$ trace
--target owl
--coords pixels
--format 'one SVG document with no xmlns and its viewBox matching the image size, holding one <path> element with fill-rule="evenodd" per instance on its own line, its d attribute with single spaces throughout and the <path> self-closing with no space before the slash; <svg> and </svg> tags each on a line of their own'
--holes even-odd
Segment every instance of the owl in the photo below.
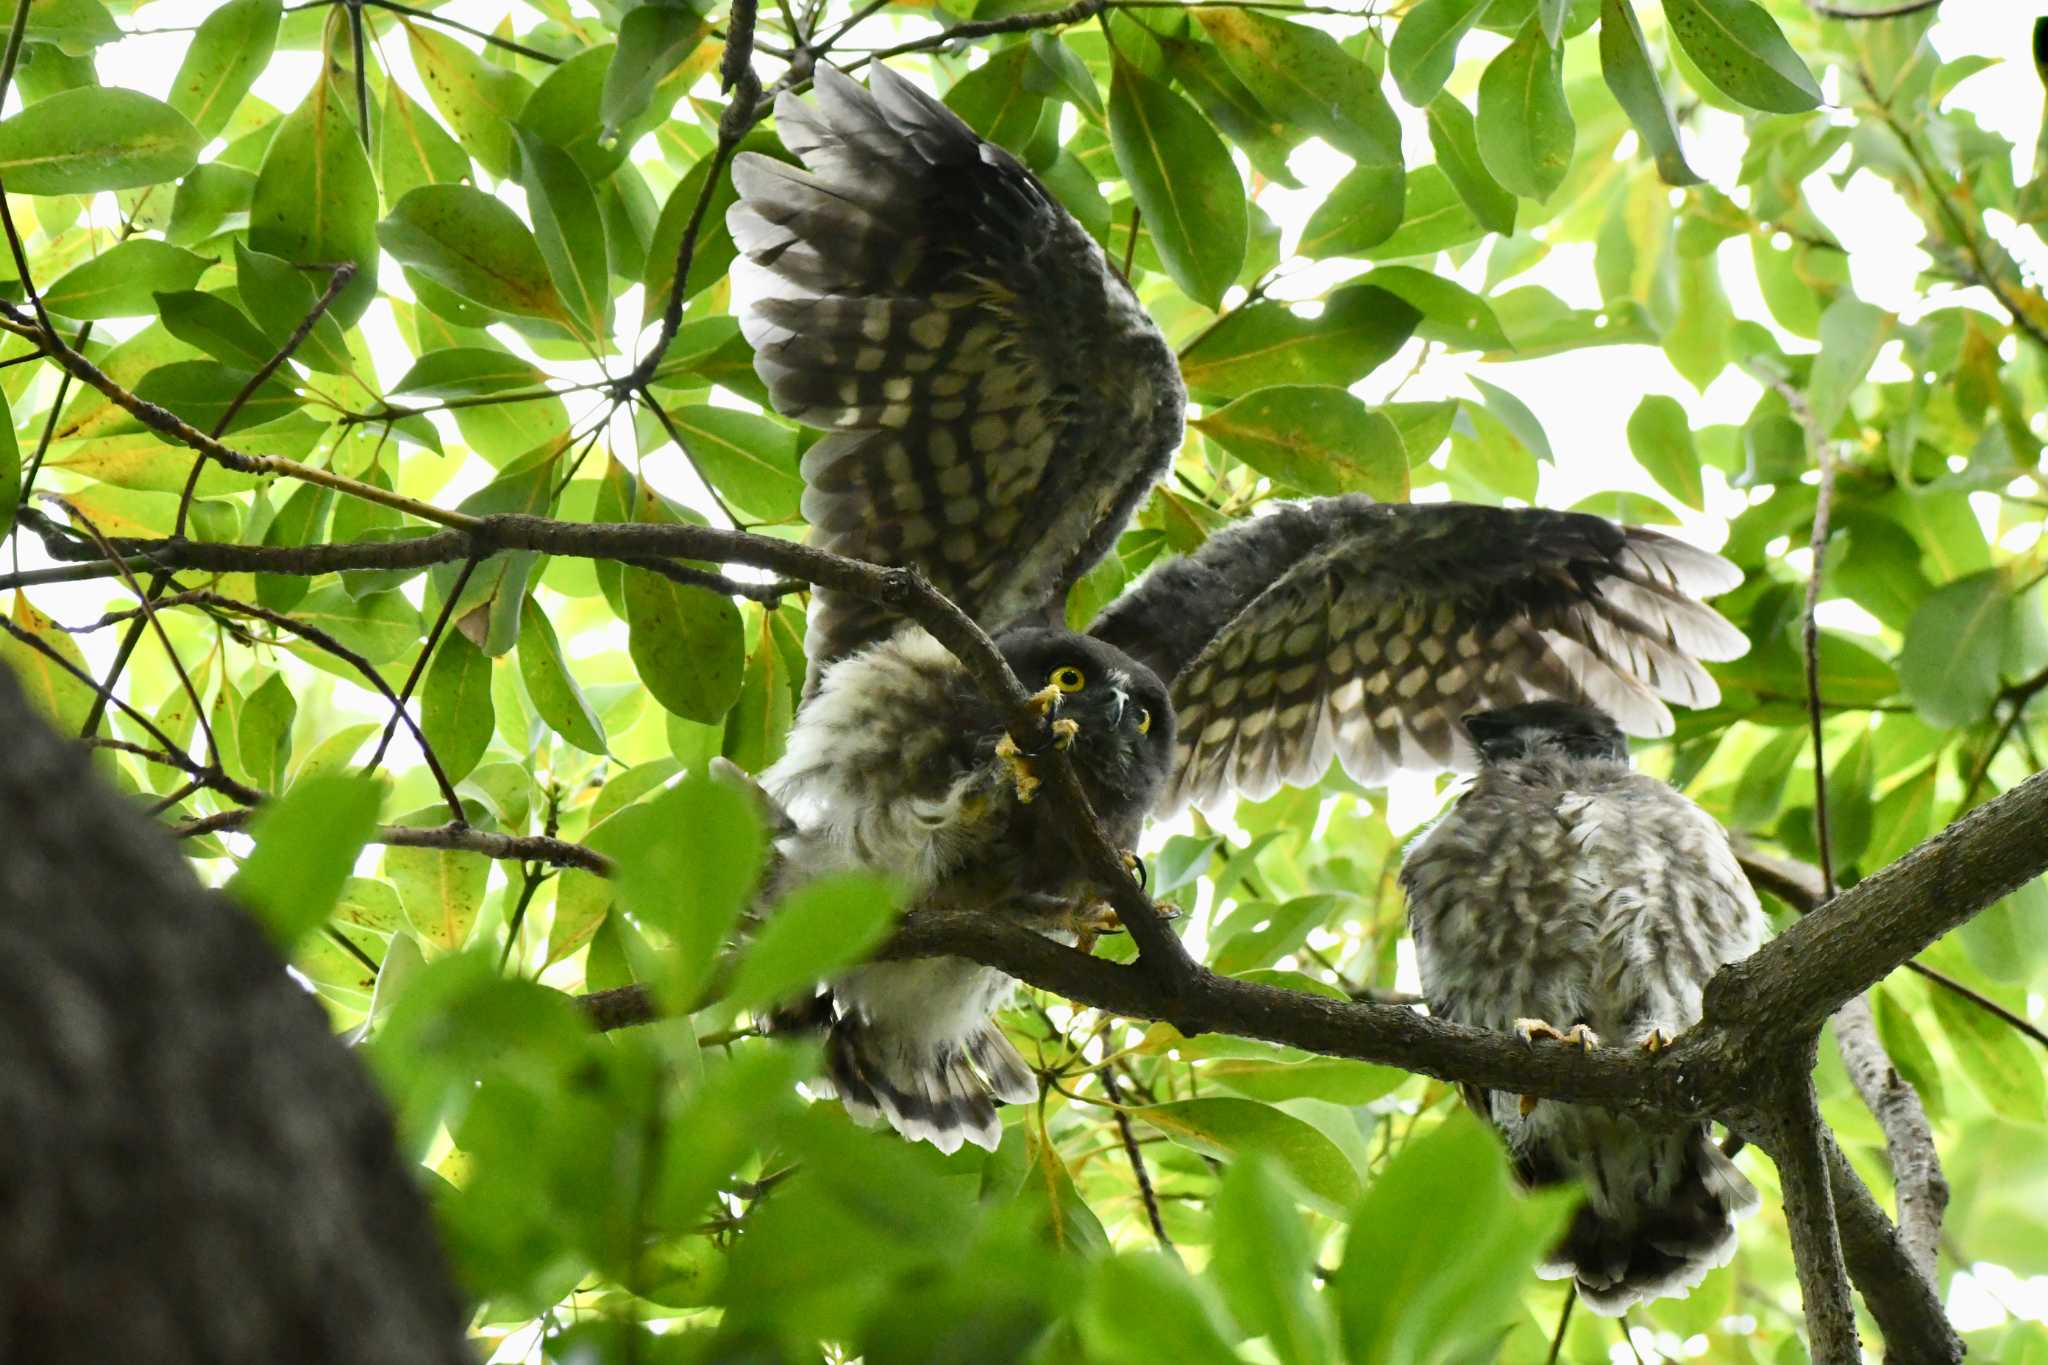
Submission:
<svg viewBox="0 0 2048 1365">
<path fill-rule="evenodd" d="M 878 564 L 916 568 L 992 636 L 1044 715 L 1043 745 L 1066 748 L 1112 837 L 1130 847 L 1148 815 L 1320 778 L 1334 758 L 1361 782 L 1461 758 L 1455 716 L 1543 696 L 1597 701 L 1637 733 L 1668 732 L 1667 701 L 1711 705 L 1717 690 L 1699 661 L 1741 653 L 1743 637 L 1698 599 L 1740 579 L 1723 560 L 1660 534 L 1585 515 L 1457 504 L 1388 506 L 1356 494 L 1279 505 L 1155 570 L 1080 632 L 1066 621 L 1068 592 L 1120 536 L 1179 448 L 1186 397 L 1172 349 L 1098 245 L 1025 166 L 879 63 L 869 89 L 820 64 L 812 104 L 787 93 L 776 104 L 777 131 L 802 167 L 753 153 L 734 160 L 735 296 L 757 370 L 778 410 L 825 432 L 802 456 L 803 510 L 816 546 Z M 785 753 L 761 779 L 790 822 L 779 844 L 782 887 L 838 869 L 882 871 L 907 887 L 910 904 L 1012 915 L 1055 937 L 1092 931 L 1098 897 L 1034 796 L 1033 757 L 1005 738 L 1005 719 L 934 639 L 872 602 L 825 588 L 810 603 L 805 693 Z M 998 1141 L 997 1104 L 1034 1096 L 1036 1079 L 991 1017 L 1013 984 L 988 967 L 942 958 L 864 966 L 833 982 L 815 1004 L 830 1079 L 849 1111 L 947 1149 Z"/>
<path fill-rule="evenodd" d="M 1583 705 L 1542 701 L 1471 715 L 1463 722 L 1479 758 L 1478 775 L 1452 808 L 1409 847 L 1401 873 L 1425 998 L 1437 1018 L 1518 1034 L 1533 1045 L 1660 1049 L 1701 1018 L 1703 988 L 1719 967 L 1752 954 L 1764 933 L 1764 918 L 1721 825 L 1671 786 L 1631 770 L 1625 737 L 1608 716 Z M 1577 1180 L 1586 1198 L 1542 1274 L 1575 1278 L 1582 1299 L 1596 1312 L 1617 1316 L 1639 1302 L 1686 1293 L 1734 1252 L 1737 1222 L 1758 1207 L 1758 1193 L 1712 1141 L 1705 1124 L 1658 1128 L 1601 1108 L 1466 1088 L 1466 1101 L 1503 1134 L 1522 1180 L 1533 1187 Z"/>
</svg>

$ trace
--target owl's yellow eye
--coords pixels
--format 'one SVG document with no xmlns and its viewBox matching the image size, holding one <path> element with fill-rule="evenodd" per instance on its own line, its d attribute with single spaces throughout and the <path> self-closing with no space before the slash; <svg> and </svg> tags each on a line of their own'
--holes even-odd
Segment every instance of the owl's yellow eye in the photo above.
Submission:
<svg viewBox="0 0 2048 1365">
<path fill-rule="evenodd" d="M 1077 692 L 1085 686 L 1085 678 L 1080 669 L 1070 666 L 1063 666 L 1053 670 L 1049 676 L 1050 683 L 1064 693 Z"/>
<path fill-rule="evenodd" d="M 1148 734 L 1151 726 L 1152 718 L 1149 709 L 1140 708 L 1137 727 L 1140 734 Z"/>
</svg>

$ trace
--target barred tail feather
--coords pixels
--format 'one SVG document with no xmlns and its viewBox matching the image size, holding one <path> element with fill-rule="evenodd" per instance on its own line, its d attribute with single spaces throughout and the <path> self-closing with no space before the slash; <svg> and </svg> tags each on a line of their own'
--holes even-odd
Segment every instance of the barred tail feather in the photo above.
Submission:
<svg viewBox="0 0 2048 1365">
<path fill-rule="evenodd" d="M 1713 1270 L 1728 1264 L 1737 1246 L 1737 1225 L 1759 1207 L 1759 1193 L 1701 1127 L 1646 1138 L 1641 1151 L 1574 1161 L 1586 1179 L 1588 1196 L 1543 1273 L 1552 1278 L 1573 1277 L 1586 1307 L 1603 1316 L 1619 1316 L 1637 1304 L 1668 1297 L 1684 1297 Z"/>
<path fill-rule="evenodd" d="M 884 1119 L 906 1139 L 928 1141 L 946 1153 L 956 1152 L 965 1141 L 993 1151 L 1002 1136 L 996 1103 L 1022 1103 L 1037 1096 L 1037 1078 L 988 1015 L 1013 985 L 1009 978 L 975 964 L 944 958 L 917 962 L 875 964 L 859 969 L 833 985 L 837 1014 L 825 1038 L 826 1075 L 851 1116 L 865 1124 Z"/>
</svg>

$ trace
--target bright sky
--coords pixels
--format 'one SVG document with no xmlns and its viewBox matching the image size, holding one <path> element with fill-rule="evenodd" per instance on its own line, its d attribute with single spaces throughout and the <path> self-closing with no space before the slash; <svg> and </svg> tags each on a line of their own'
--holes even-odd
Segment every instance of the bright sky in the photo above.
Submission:
<svg viewBox="0 0 2048 1365">
<path fill-rule="evenodd" d="M 1658 493 L 1628 454 L 1623 425 L 1642 395 L 1661 393 L 1677 398 L 1697 425 L 1741 421 L 1759 395 L 1755 382 L 1730 368 L 1702 394 L 1689 387 L 1654 347 L 1623 346 L 1482 367 L 1486 378 L 1518 395 L 1542 420 L 1558 462 L 1542 470 L 1541 499 L 1560 507 L 1603 489 Z M 1948 0 L 1932 37 L 1947 60 L 1978 53 L 2001 63 L 1969 79 L 1960 93 L 1983 125 L 2013 141 L 2016 179 L 2026 180 L 2042 116 L 2042 93 L 2028 55 L 2036 7 L 2004 0 Z M 1856 293 L 1866 300 L 1913 317 L 1930 302 L 1916 284 L 1927 259 L 1918 247 L 1920 226 L 1873 176 L 1861 175 L 1839 190 L 1818 176 L 1806 182 L 1814 210 L 1846 246 Z M 1993 1325 L 2011 1312 L 2048 1318 L 2048 1280 L 2021 1282 L 2000 1266 L 1957 1277 L 1950 1301 L 1961 1328 Z M 96 59 L 101 80 L 163 96 L 182 56 L 188 35 L 162 32 L 101 49 Z M 1324 188 L 1349 166 L 1343 159 L 1313 143 L 1293 163 L 1308 191 L 1269 186 L 1259 200 L 1292 241 Z M 1745 145 L 1737 118 L 1708 109 L 1685 138 L 1689 160 L 1709 181 L 1744 201 L 1733 180 Z M 1595 307 L 1590 245 L 1564 245 L 1514 282 L 1545 285 L 1577 307 Z M 282 110 L 296 106 L 316 78 L 316 53 L 280 53 L 254 92 Z M 1745 243 L 1738 239 L 1719 248 L 1723 283 L 1739 316 L 1767 320 Z M 1467 356 L 1438 357 L 1403 390 L 1402 398 L 1474 396 L 1464 377 L 1478 367 Z M 1721 540 L 1720 524 L 1744 503 L 1711 468 L 1706 473 L 1710 516 L 1686 515 L 1686 533 L 1711 548 Z M 1439 800 L 1433 778 L 1396 783 L 1388 796 L 1396 829 L 1410 829 L 1433 813 Z M 393 382 L 410 362 L 381 303 L 364 320 L 381 378 Z M 140 9 L 132 26 L 145 29 L 189 28 L 214 7 L 203 0 L 163 0 Z M 1327 261 L 1293 274 L 1275 294 L 1310 299 L 1363 267 Z M 108 597 L 104 584 L 38 592 L 44 607 L 70 619 L 96 613 Z M 1993 231 L 2039 275 L 2048 275 L 2048 257 L 2035 237 L 1994 218 Z M 460 0 L 440 12 L 482 28 L 495 26 L 508 7 L 488 0 Z M 403 41 L 384 41 L 380 57 L 417 98 L 427 103 Z M 1414 344 L 1359 387 L 1368 401 L 1381 398 L 1415 358 Z M 1411 163 L 1430 159 L 1421 115 L 1395 102 L 1404 117 Z M 442 496 L 451 501 L 482 485 L 491 471 L 475 458 Z M 671 477 L 649 469 L 663 490 L 712 512 L 686 475 Z M 90 658 L 103 669 L 114 641 L 109 631 L 81 639 Z M 2000 310 L 1982 290 L 1968 290 L 1959 297 L 1995 315 Z M 1484 256 L 1457 272 L 1462 283 L 1479 288 Z M 1468 56 L 1506 40 L 1480 32 L 1468 39 Z M 102 224 L 117 222 L 110 196 L 94 208 Z M 1895 342 L 1875 374 L 1899 373 Z M 1677 1358 L 1690 1353 L 1674 1339 L 1650 1344 Z M 24 567 L 43 562 L 33 539 L 23 545 Z M 621 422 L 613 436 L 630 446 L 630 430 Z M 371 693 L 351 698 L 371 715 Z M 1780 334 L 1788 351 L 1808 344 Z M 402 289 L 396 268 L 381 277 Z M 1957 296 L 1935 294 L 1931 301 L 1945 305 Z"/>
</svg>

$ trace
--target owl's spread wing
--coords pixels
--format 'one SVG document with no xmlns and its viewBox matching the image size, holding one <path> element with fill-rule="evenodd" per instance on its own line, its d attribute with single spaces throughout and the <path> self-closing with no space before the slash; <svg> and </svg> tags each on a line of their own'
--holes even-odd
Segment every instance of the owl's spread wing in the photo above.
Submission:
<svg viewBox="0 0 2048 1365">
<path fill-rule="evenodd" d="M 1352 495 L 1290 504 L 1211 539 L 1194 554 L 1163 566 L 1103 614 L 1092 631 L 1149 664 L 1168 682 L 1179 720 L 1179 751 L 1161 809 L 1213 800 L 1232 789 L 1260 799 L 1283 783 L 1313 781 L 1335 755 L 1356 780 L 1373 783 L 1395 769 L 1462 766 L 1456 720 L 1465 713 L 1544 697 L 1593 703 L 1635 735 L 1670 733 L 1668 701 L 1702 707 L 1718 700 L 1718 689 L 1699 661 L 1738 657 L 1748 646 L 1740 632 L 1696 599 L 1734 587 L 1741 575 L 1724 560 L 1667 536 L 1582 514 L 1455 504 L 1380 504 Z"/>
<path fill-rule="evenodd" d="M 820 64 L 814 106 L 785 93 L 776 104 L 779 134 L 809 170 L 748 154 L 735 159 L 739 199 L 727 219 L 752 272 L 741 323 L 777 409 L 827 432 L 803 457 L 803 512 L 820 547 L 880 564 L 915 567 L 986 628 L 1045 611 L 1105 552 L 1180 443 L 1184 393 L 1171 349 L 1095 243 L 1022 163 L 977 136 L 948 109 L 878 64 L 869 90 Z M 825 590 L 815 595 L 808 652 L 813 673 L 890 630 L 883 608 Z"/>
</svg>

